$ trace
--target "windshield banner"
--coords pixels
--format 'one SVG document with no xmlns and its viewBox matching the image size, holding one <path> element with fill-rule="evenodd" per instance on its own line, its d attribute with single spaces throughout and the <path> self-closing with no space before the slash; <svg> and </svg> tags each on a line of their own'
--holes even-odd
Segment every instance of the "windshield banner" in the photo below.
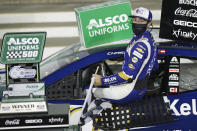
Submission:
<svg viewBox="0 0 197 131">
<path fill-rule="evenodd" d="M 1 61 L 3 64 L 7 64 L 24 63 L 37 63 L 41 61 L 42 55 L 46 37 L 46 33 L 44 32 L 36 32 L 34 33 L 8 33 L 4 35 L 2 48 L 1 55 Z"/>
<path fill-rule="evenodd" d="M 160 28 L 160 37 L 174 40 L 178 40 L 183 41 L 196 43 L 197 41 L 197 1 L 195 0 L 163 0 L 162 6 L 162 10 Z"/>
<path fill-rule="evenodd" d="M 80 41 L 86 48 L 103 44 L 132 38 L 132 27 L 130 23 L 131 22 L 131 18 L 127 17 L 131 15 L 131 4 L 129 0 L 122 0 L 120 1 L 115 1 L 105 2 L 100 4 L 92 5 L 85 7 L 76 8 L 75 10 L 77 18 L 78 25 L 80 37 Z"/>
</svg>

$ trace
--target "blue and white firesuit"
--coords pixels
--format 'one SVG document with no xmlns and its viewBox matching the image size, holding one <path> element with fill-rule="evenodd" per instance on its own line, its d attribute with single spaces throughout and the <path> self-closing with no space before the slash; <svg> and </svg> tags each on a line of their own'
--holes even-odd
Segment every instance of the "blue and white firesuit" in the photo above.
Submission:
<svg viewBox="0 0 197 131">
<path fill-rule="evenodd" d="M 103 98 L 111 101 L 114 103 L 124 104 L 129 102 L 133 100 L 142 98 L 146 91 L 148 78 L 153 70 L 155 70 L 158 68 L 157 51 L 155 44 L 150 32 L 148 30 L 141 34 L 142 35 L 134 36 L 133 38 L 126 49 L 124 56 L 124 62 L 122 67 L 122 71 L 117 74 L 103 77 L 101 78 L 102 86 L 102 87 L 97 88 L 93 88 L 93 93 L 96 98 Z"/>
</svg>

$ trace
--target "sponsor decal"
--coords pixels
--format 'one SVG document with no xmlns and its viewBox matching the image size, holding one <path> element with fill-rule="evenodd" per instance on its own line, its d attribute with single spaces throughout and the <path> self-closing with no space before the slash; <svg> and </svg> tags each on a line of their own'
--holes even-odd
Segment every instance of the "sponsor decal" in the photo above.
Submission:
<svg viewBox="0 0 197 131">
<path fill-rule="evenodd" d="M 176 25 L 182 26 L 189 27 L 197 28 L 197 22 L 186 21 L 180 20 L 174 20 L 173 24 Z"/>
<path fill-rule="evenodd" d="M 166 54 L 165 49 L 159 49 L 158 52 L 158 54 Z"/>
<path fill-rule="evenodd" d="M 160 37 L 161 37 L 174 40 L 179 40 L 183 41 L 196 43 L 197 39 L 197 31 L 196 33 L 197 25 L 197 11 L 196 7 L 192 7 L 195 6 L 196 6 L 197 1 L 195 0 L 180 0 L 172 1 L 164 0 L 163 4 L 162 5 L 162 12 L 160 30 Z"/>
<path fill-rule="evenodd" d="M 143 53 L 145 52 L 140 48 L 136 48 L 138 52 Z"/>
<path fill-rule="evenodd" d="M 10 37 L 7 43 L 9 45 L 13 45 L 11 44 L 16 45 L 28 45 L 26 44 L 33 45 L 40 44 L 40 43 L 39 39 L 35 37 L 33 38 L 16 38 L 16 39 L 12 37 Z"/>
<path fill-rule="evenodd" d="M 6 106 L 1 108 L 3 109 L 1 110 L 5 111 L 9 111 L 10 110 L 10 106 Z"/>
<path fill-rule="evenodd" d="M 169 67 L 174 68 L 179 68 L 179 65 L 169 65 Z"/>
<path fill-rule="evenodd" d="M 138 52 L 135 50 L 134 49 L 133 55 L 134 55 L 139 58 L 142 59 L 143 55 Z"/>
<path fill-rule="evenodd" d="M 128 64 L 129 68 L 132 70 L 136 69 L 135 68 L 133 64 Z"/>
<path fill-rule="evenodd" d="M 169 92 L 172 93 L 178 93 L 178 88 L 176 87 L 169 87 Z"/>
<path fill-rule="evenodd" d="M 39 86 L 37 85 L 27 85 L 26 88 L 39 88 Z"/>
<path fill-rule="evenodd" d="M 178 64 L 179 63 L 177 57 L 172 57 L 171 62 L 170 60 L 170 64 Z"/>
<path fill-rule="evenodd" d="M 195 40 L 197 36 L 197 33 L 193 33 L 193 31 L 189 31 L 189 32 L 181 30 L 183 29 L 174 30 L 173 28 L 173 34 L 171 34 L 177 38 L 181 37 L 180 36 L 185 38 L 189 38 L 193 40 Z"/>
<path fill-rule="evenodd" d="M 175 15 L 177 15 L 189 17 L 197 18 L 197 10 L 195 9 L 193 9 L 185 10 L 180 7 L 178 7 L 175 11 Z"/>
<path fill-rule="evenodd" d="M 114 32 L 119 32 L 123 30 L 128 30 L 129 28 L 129 26 L 127 22 L 128 21 L 128 17 L 127 14 L 123 14 L 119 15 L 116 15 L 112 17 L 107 17 L 103 19 L 97 19 L 99 20 L 93 19 L 95 18 L 89 20 L 89 25 L 85 27 L 89 30 L 89 37 L 94 37 L 103 35 L 108 34 L 110 34 Z M 113 26 L 110 25 L 115 25 Z"/>
<path fill-rule="evenodd" d="M 41 104 L 39 105 L 37 105 L 37 109 L 42 110 L 46 108 L 46 106 Z"/>
<path fill-rule="evenodd" d="M 22 113 L 37 112 L 45 112 L 47 111 L 46 102 L 44 101 L 42 102 L 38 101 L 40 102 L 26 102 L 10 103 L 2 103 L 0 109 L 0 114 L 13 113 Z"/>
<path fill-rule="evenodd" d="M 171 86 L 179 86 L 179 82 L 168 82 L 168 85 Z"/>
<path fill-rule="evenodd" d="M 138 58 L 137 57 L 133 57 L 132 60 L 133 63 L 137 63 L 138 62 Z"/>
<path fill-rule="evenodd" d="M 193 115 L 197 115 L 197 110 L 196 99 L 192 99 L 192 101 L 191 105 L 188 103 L 181 103 L 180 104 L 179 99 L 176 99 L 172 101 L 170 105 L 170 110 L 171 108 L 174 113 L 174 115 L 179 116 L 184 115 L 182 116 L 187 116 L 193 114 Z M 180 105 L 179 107 L 177 106 Z"/>
<path fill-rule="evenodd" d="M 41 61 L 41 59 L 43 48 L 45 42 L 46 34 L 45 32 L 36 32 L 32 33 L 8 33 L 4 35 L 2 50 L 1 54 L 2 60 L 2 61 L 4 64 L 29 63 L 36 63 Z"/>
<path fill-rule="evenodd" d="M 108 52 L 107 55 L 124 55 L 125 52 L 123 51 L 119 51 L 121 52 Z"/>
<path fill-rule="evenodd" d="M 179 4 L 189 5 L 196 6 L 197 6 L 197 1 L 195 0 L 179 0 Z"/>
<path fill-rule="evenodd" d="M 178 82 L 179 78 L 177 74 L 172 74 L 169 76 L 169 80 L 177 80 Z"/>
<path fill-rule="evenodd" d="M 170 68 L 169 71 L 170 72 L 179 73 L 179 69 L 174 68 Z"/>
<path fill-rule="evenodd" d="M 29 120 L 25 120 L 25 123 L 29 124 L 36 123 L 42 123 L 44 121 L 41 119 L 27 119 Z"/>
<path fill-rule="evenodd" d="M 20 124 L 20 120 L 19 119 L 16 119 L 12 120 L 7 120 L 5 121 L 5 125 L 9 126 L 14 125 L 19 125 Z"/>
<path fill-rule="evenodd" d="M 104 82 L 107 83 L 111 82 L 116 81 L 116 77 L 112 77 L 110 78 L 106 78 L 105 77 Z"/>
<path fill-rule="evenodd" d="M 143 15 L 145 13 L 144 10 L 140 9 L 137 9 L 136 12 Z"/>
<path fill-rule="evenodd" d="M 145 51 L 147 49 L 145 48 L 140 44 L 137 45 Z"/>
<path fill-rule="evenodd" d="M 0 119 L 1 123 L 0 126 L 0 130 L 11 127 L 10 129 L 22 129 L 35 128 L 45 127 L 46 128 L 51 127 L 53 125 L 57 126 L 55 127 L 60 127 L 64 126 L 65 127 L 69 126 L 69 121 L 68 116 L 67 114 L 61 115 L 51 115 L 41 114 L 37 117 L 38 116 L 32 116 L 32 114 L 28 114 L 24 116 L 15 116 L 15 118 L 14 119 L 10 117 L 9 118 L 1 117 Z"/>
<path fill-rule="evenodd" d="M 108 2 L 104 4 L 103 3 L 94 5 L 88 6 L 84 8 L 83 7 L 77 8 L 75 10 L 76 15 L 79 28 L 80 39 L 81 43 L 83 43 L 86 48 L 99 45 L 113 42 L 132 38 L 133 35 L 132 26 L 130 23 L 130 20 L 128 16 L 131 16 L 131 11 L 130 13 L 131 8 L 130 1 L 119 1 L 117 2 Z"/>
<path fill-rule="evenodd" d="M 57 117 L 58 118 L 53 117 L 49 119 L 49 123 L 53 124 L 54 123 L 63 123 L 64 119 L 65 118 Z"/>
</svg>

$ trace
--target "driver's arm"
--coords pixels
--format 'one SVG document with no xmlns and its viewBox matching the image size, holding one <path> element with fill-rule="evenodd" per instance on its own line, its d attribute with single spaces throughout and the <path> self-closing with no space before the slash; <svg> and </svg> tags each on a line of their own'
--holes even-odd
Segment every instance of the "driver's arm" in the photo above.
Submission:
<svg viewBox="0 0 197 131">
<path fill-rule="evenodd" d="M 139 42 L 137 43 L 131 47 L 128 47 L 125 54 L 124 59 L 125 57 L 124 63 L 122 69 L 122 71 L 116 74 L 108 76 L 101 77 L 101 76 L 93 74 L 94 78 L 95 76 L 95 81 L 94 85 L 97 86 L 107 86 L 117 84 L 132 82 L 133 78 L 134 80 L 139 71 L 143 63 L 147 56 L 147 48 L 145 44 L 141 42 Z"/>
</svg>

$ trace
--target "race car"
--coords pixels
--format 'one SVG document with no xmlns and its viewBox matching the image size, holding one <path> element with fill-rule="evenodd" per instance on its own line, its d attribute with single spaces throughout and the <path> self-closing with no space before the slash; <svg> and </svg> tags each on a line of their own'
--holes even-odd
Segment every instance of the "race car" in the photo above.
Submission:
<svg viewBox="0 0 197 131">
<path fill-rule="evenodd" d="M 149 86 L 145 96 L 151 97 L 152 96 L 159 96 L 159 99 L 165 97 L 164 99 L 169 102 L 168 108 L 164 109 L 170 110 L 172 117 L 169 121 L 155 118 L 154 119 L 150 118 L 153 122 L 147 124 L 143 117 L 139 118 L 142 124 L 134 124 L 130 127 L 126 128 L 130 130 L 149 130 L 156 131 L 160 130 L 165 131 L 178 131 L 193 130 L 197 129 L 195 122 L 197 119 L 197 105 L 196 101 L 197 91 L 197 70 L 196 61 L 197 63 L 196 43 L 189 43 L 159 39 L 158 34 L 159 28 L 154 28 L 152 31 L 158 48 L 159 64 L 159 69 L 151 74 L 149 81 Z M 46 94 L 49 102 L 56 103 L 69 103 L 74 105 L 83 104 L 83 100 L 78 100 L 86 97 L 83 91 L 85 86 L 89 85 L 92 75 L 95 71 L 97 66 L 101 67 L 98 74 L 103 75 L 111 75 L 121 70 L 123 59 L 124 51 L 129 41 L 121 41 L 119 42 L 86 49 L 79 43 L 74 44 L 53 55 L 47 59 L 42 61 L 40 65 L 41 71 L 41 78 L 44 83 L 45 81 L 46 89 Z M 111 130 L 101 124 L 94 123 L 95 126 L 104 130 Z M 160 104 L 153 107 L 156 112 L 163 108 Z M 143 116 L 144 114 L 138 110 L 135 116 Z M 125 128 L 124 123 L 120 123 L 121 127 Z M 134 119 L 129 123 L 136 123 L 132 121 L 138 121 Z M 139 109 L 144 108 L 139 105 Z M 107 126 L 112 129 L 113 126 Z M 115 126 L 113 130 L 117 129 Z M 169 113 L 167 111 L 163 113 Z M 161 115 L 161 113 L 156 115 Z"/>
<path fill-rule="evenodd" d="M 113 110 L 107 110 L 101 113 L 93 122 L 92 126 L 96 127 L 101 130 L 123 130 L 121 129 L 130 130 L 175 131 L 196 130 L 197 110 L 197 105 L 196 101 L 197 91 L 197 68 L 196 64 L 197 62 L 196 43 L 189 43 L 159 39 L 159 28 L 155 28 L 151 30 L 154 37 L 158 48 L 159 64 L 159 69 L 151 74 L 149 81 L 149 86 L 143 101 L 137 101 L 138 104 L 132 103 L 128 106 L 120 105 L 113 105 Z M 103 75 L 110 75 L 118 72 L 121 70 L 125 48 L 127 47 L 129 40 L 125 40 L 91 48 L 84 48 L 80 42 L 69 46 L 44 60 L 40 64 L 40 73 L 41 81 L 45 83 L 46 89 L 46 96 L 49 104 L 69 103 L 70 105 L 69 125 L 77 125 L 76 118 L 79 117 L 80 111 L 84 101 L 85 95 L 83 90 L 85 86 L 89 85 L 91 80 L 92 75 L 95 71 L 97 66 L 101 66 L 98 74 Z M 117 112 L 121 115 L 117 116 L 111 117 L 112 111 Z M 5 84 L 5 79 L 1 79 L 1 86 Z M 5 76 L 5 72 L 3 69 L 0 75 Z M 131 117 L 127 118 L 128 113 Z M 91 130 L 93 127 L 87 128 Z M 5 90 L 5 87 L 0 89 Z M 123 123 L 117 123 L 121 121 Z M 103 115 L 103 113 L 108 115 Z"/>
</svg>

